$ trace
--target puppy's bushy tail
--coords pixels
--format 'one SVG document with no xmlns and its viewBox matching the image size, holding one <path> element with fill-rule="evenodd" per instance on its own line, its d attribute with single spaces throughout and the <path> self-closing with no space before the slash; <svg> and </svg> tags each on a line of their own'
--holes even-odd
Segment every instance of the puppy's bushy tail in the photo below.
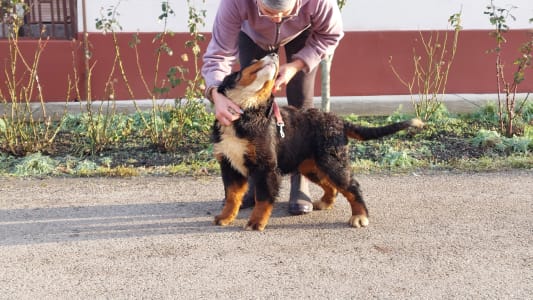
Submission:
<svg viewBox="0 0 533 300">
<path fill-rule="evenodd" d="M 368 127 L 360 126 L 347 122 L 346 121 L 344 125 L 345 131 L 348 137 L 359 140 L 366 140 L 377 139 L 397 132 L 411 127 L 416 128 L 422 128 L 425 124 L 419 119 L 415 118 L 410 120 L 391 124 L 379 127 Z"/>
</svg>

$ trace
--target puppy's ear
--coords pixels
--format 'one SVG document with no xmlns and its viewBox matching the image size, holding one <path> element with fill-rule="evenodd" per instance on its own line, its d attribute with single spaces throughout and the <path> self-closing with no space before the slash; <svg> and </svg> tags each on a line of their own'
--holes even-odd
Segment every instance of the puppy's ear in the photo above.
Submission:
<svg viewBox="0 0 533 300">
<path fill-rule="evenodd" d="M 239 82 L 241 80 L 242 76 L 242 72 L 237 72 L 236 75 L 235 80 L 234 78 L 235 83 Z"/>
<path fill-rule="evenodd" d="M 218 92 L 224 94 L 225 90 L 231 89 L 235 87 L 240 78 L 241 77 L 240 72 L 233 72 L 225 77 L 222 82 L 220 86 L 218 88 Z"/>
</svg>

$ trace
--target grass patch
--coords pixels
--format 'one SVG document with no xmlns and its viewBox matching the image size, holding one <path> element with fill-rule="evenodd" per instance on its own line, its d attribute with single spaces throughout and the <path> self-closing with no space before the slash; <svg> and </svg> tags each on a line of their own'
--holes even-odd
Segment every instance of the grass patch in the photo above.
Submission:
<svg viewBox="0 0 533 300">
<path fill-rule="evenodd" d="M 155 142 L 151 131 L 146 128 L 140 113 L 129 115 L 115 114 L 109 133 L 113 141 L 95 153 L 87 142 L 87 120 L 85 115 L 70 115 L 65 117 L 50 152 L 29 154 L 23 157 L 16 157 L 7 153 L 0 153 L 0 176 L 89 176 L 122 177 L 153 175 L 192 176 L 219 175 L 219 167 L 213 156 L 209 130 L 214 118 L 206 114 L 185 118 L 190 126 L 179 126 L 179 141 L 173 137 L 173 148 L 162 148 L 159 140 Z M 522 121 L 525 125 L 522 136 L 504 137 L 496 131 L 498 123 L 494 115 L 494 108 L 490 105 L 471 115 L 454 115 L 447 112 L 428 122 L 423 130 L 409 130 L 378 140 L 362 142 L 350 141 L 349 148 L 352 168 L 356 173 L 384 172 L 402 173 L 423 170 L 441 170 L 486 171 L 533 168 L 533 128 L 531 106 L 527 106 Z M 362 117 L 354 115 L 346 116 L 346 120 L 368 126 L 376 126 L 413 117 L 395 112 L 389 117 Z M 178 126 L 172 115 L 183 118 L 181 113 L 167 113 L 168 118 L 162 118 L 157 122 L 168 122 L 161 127 Z"/>
<path fill-rule="evenodd" d="M 53 175 L 56 171 L 57 165 L 57 161 L 47 156 L 44 156 L 40 153 L 34 153 L 20 159 L 14 166 L 13 175 L 22 177 L 33 176 L 39 176 Z"/>
</svg>

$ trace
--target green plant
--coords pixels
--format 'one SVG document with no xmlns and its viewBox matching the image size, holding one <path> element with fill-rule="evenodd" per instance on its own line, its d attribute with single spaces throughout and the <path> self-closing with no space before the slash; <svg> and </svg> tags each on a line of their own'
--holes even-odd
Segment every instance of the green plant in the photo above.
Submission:
<svg viewBox="0 0 533 300">
<path fill-rule="evenodd" d="M 9 9 L 13 12 L 7 15 L 9 24 L 7 61 L 4 72 L 6 76 L 5 86 L 0 86 L 0 101 L 4 107 L 4 112 L 0 117 L 0 151 L 6 152 L 16 156 L 23 156 L 31 153 L 51 151 L 51 146 L 61 126 L 61 121 L 55 123 L 54 118 L 62 120 L 63 116 L 52 116 L 47 113 L 41 84 L 39 78 L 39 66 L 40 60 L 49 40 L 37 39 L 36 47 L 31 58 L 21 51 L 19 44 L 19 30 L 23 22 L 22 17 L 28 8 L 24 1 L 14 0 L 2 3 L 4 10 Z M 33 104 L 34 99 L 41 110 L 40 115 L 35 112 L 36 108 Z"/>
<path fill-rule="evenodd" d="M 0 152 L 0 175 L 7 175 L 9 174 L 13 164 L 15 160 L 15 157 L 12 156 L 5 153 Z"/>
<path fill-rule="evenodd" d="M 113 77 L 115 75 L 115 71 L 117 67 L 129 93 L 131 98 L 134 98 L 134 94 L 125 71 L 125 69 L 121 54 L 121 50 L 119 44 L 117 34 L 116 35 L 117 30 L 123 30 L 118 20 L 120 14 L 118 10 L 121 0 L 118 0 L 117 4 L 108 8 L 105 13 L 102 8 L 100 19 L 96 19 L 96 28 L 106 34 L 110 33 L 111 34 L 114 46 L 114 53 L 115 55 L 111 70 L 106 83 L 105 91 L 108 99 L 115 99 L 115 92 L 114 87 L 115 81 Z"/>
<path fill-rule="evenodd" d="M 529 151 L 530 146 L 533 140 L 531 138 L 523 136 L 512 136 L 514 137 L 506 138 L 504 141 L 507 151 L 513 153 L 518 153 L 527 154 Z"/>
<path fill-rule="evenodd" d="M 2 0 L 0 3 L 0 8 L 3 14 L 0 17 L 0 23 L 7 25 L 7 30 L 9 35 L 18 34 L 18 29 L 24 24 L 23 20 L 24 16 L 28 10 L 28 6 L 24 0 Z"/>
<path fill-rule="evenodd" d="M 156 77 L 154 81 L 154 88 L 152 92 L 153 107 L 150 113 L 150 118 L 145 118 L 143 114 L 139 114 L 146 127 L 151 141 L 159 148 L 164 151 L 171 151 L 196 138 L 190 135 L 198 129 L 205 135 L 208 129 L 198 124 L 205 124 L 204 120 L 212 120 L 202 103 L 203 93 L 203 81 L 200 70 L 199 61 L 201 49 L 199 44 L 205 39 L 199 30 L 199 26 L 204 24 L 206 14 L 205 10 L 198 10 L 187 0 L 189 11 L 188 26 L 191 39 L 185 42 L 185 46 L 192 55 L 194 69 L 190 72 L 187 68 L 180 66 L 172 66 L 166 74 L 166 80 L 158 83 L 158 69 L 161 53 L 172 55 L 173 51 L 166 42 L 166 37 L 172 33 L 167 30 L 168 17 L 175 14 L 168 1 L 164 1 L 161 6 L 162 12 L 158 19 L 164 23 L 164 31 L 157 35 L 155 39 L 159 44 L 156 60 Z M 186 84 L 184 95 L 176 99 L 174 107 L 162 107 L 155 102 L 158 96 L 168 93 L 171 89 L 182 83 Z M 186 52 L 179 56 L 185 62 L 189 61 L 189 56 Z M 130 43 L 136 52 L 138 42 Z M 158 121 L 165 120 L 165 122 Z"/>
<path fill-rule="evenodd" d="M 47 156 L 44 156 L 40 153 L 33 153 L 21 159 L 21 161 L 16 165 L 14 173 L 18 176 L 40 176 L 51 175 L 56 171 L 57 163 L 56 161 Z"/>
<path fill-rule="evenodd" d="M 524 131 L 524 137 L 528 139 L 529 139 L 530 143 L 529 142 L 529 147 L 533 149 L 533 125 L 526 125 Z"/>
<path fill-rule="evenodd" d="M 397 122 L 405 120 L 412 117 L 407 114 L 403 112 L 403 105 L 400 104 L 396 110 L 390 115 L 387 117 L 387 121 L 392 122 Z"/>
<path fill-rule="evenodd" d="M 106 100 L 97 102 L 93 101 L 91 88 L 92 72 L 97 62 L 90 63 L 90 54 L 89 49 L 85 49 L 87 71 L 86 78 L 87 90 L 84 98 L 77 89 L 78 99 L 85 99 L 85 102 L 80 102 L 81 109 L 87 113 L 82 116 L 80 124 L 84 129 L 79 131 L 84 144 L 81 148 L 82 152 L 94 155 L 105 149 L 111 144 L 120 139 L 117 135 L 117 131 L 115 127 L 117 119 L 115 97 L 114 85 L 116 81 L 113 77 L 118 67 L 132 97 L 133 95 L 128 80 L 125 73 L 119 50 L 118 41 L 116 34 L 116 30 L 122 28 L 118 21 L 119 12 L 118 10 L 121 0 L 118 0 L 117 5 L 111 7 L 106 10 L 102 9 L 100 18 L 96 19 L 96 28 L 105 34 L 111 33 L 116 51 L 111 70 L 107 79 L 105 88 Z M 75 81 L 80 82 L 76 72 L 75 72 Z M 75 61 L 75 57 L 73 57 L 73 64 Z"/>
<path fill-rule="evenodd" d="M 513 62 L 516 67 L 512 80 L 508 80 L 505 75 L 505 64 L 502 59 L 503 46 L 506 42 L 505 34 L 509 31 L 509 27 L 507 23 L 508 18 L 515 20 L 515 18 L 510 11 L 516 7 L 504 8 L 497 7 L 492 0 L 491 0 L 484 13 L 488 15 L 490 23 L 494 26 L 494 31 L 491 32 L 491 36 L 495 39 L 496 47 L 488 52 L 496 53 L 496 70 L 497 84 L 498 106 L 498 112 L 500 131 L 510 138 L 515 133 L 514 122 L 527 101 L 527 98 L 518 103 L 516 97 L 519 85 L 525 78 L 525 70 L 531 67 L 533 54 L 533 34 L 531 34 L 530 39 L 524 42 L 519 49 L 519 57 Z M 505 100 L 501 100 L 503 95 Z"/>
<path fill-rule="evenodd" d="M 471 114 L 473 118 L 475 118 L 485 123 L 490 124 L 498 124 L 499 120 L 498 113 L 498 107 L 492 102 L 487 103 L 487 104 Z"/>
<path fill-rule="evenodd" d="M 459 34 L 461 30 L 461 12 L 451 15 L 448 21 L 454 30 L 453 40 L 451 44 L 448 44 L 448 35 L 447 31 L 441 38 L 440 32 L 432 33 L 427 37 L 420 31 L 420 41 L 423 51 L 422 55 L 417 54 L 417 50 L 413 48 L 413 74 L 410 80 L 406 80 L 401 76 L 392 63 L 392 55 L 389 59 L 389 64 L 394 74 L 401 84 L 407 88 L 412 101 L 416 116 L 426 121 L 429 119 L 442 108 L 442 99 L 445 93 L 449 72 L 456 54 Z"/>
<path fill-rule="evenodd" d="M 219 174 L 218 164 L 213 157 L 208 133 L 201 130 L 209 128 L 212 123 L 212 113 L 207 119 L 196 118 L 181 122 L 190 124 L 182 134 L 176 128 L 176 134 L 184 136 L 173 152 L 157 151 L 144 132 L 145 128 L 138 112 L 132 115 L 118 115 L 110 129 L 118 139 L 109 145 L 101 154 L 89 157 L 82 155 L 80 149 L 88 149 L 82 133 L 86 130 L 86 113 L 77 115 L 67 115 L 61 129 L 61 135 L 54 141 L 54 156 L 41 154 L 41 160 L 47 159 L 48 163 L 40 162 L 31 164 L 24 158 L 18 158 L 6 153 L 0 153 L 0 176 L 52 176 L 68 174 L 70 176 L 112 176 L 179 175 L 196 176 Z M 477 118 L 473 115 L 450 116 L 428 122 L 421 132 L 406 132 L 378 140 L 364 141 L 350 141 L 349 150 L 353 170 L 357 172 L 397 172 L 436 170 L 482 171 L 521 168 L 530 170 L 533 166 L 533 125 L 525 125 L 524 136 L 508 138 L 498 132 L 495 125 Z M 374 126 L 389 123 L 387 116 L 363 117 L 352 115 L 346 118 L 363 125 Z M 168 123 L 192 112 L 187 112 L 180 116 L 172 116 L 173 110 L 166 110 L 156 122 Z M 150 111 L 142 112 L 145 118 L 150 118 Z M 49 170 L 25 172 L 29 165 L 34 170 Z M 399 120 L 411 117 L 398 115 Z"/>
<path fill-rule="evenodd" d="M 80 114 L 76 116 L 69 115 L 65 120 L 61 130 L 75 134 L 73 138 L 77 138 L 78 146 L 77 152 L 81 154 L 89 154 L 93 155 L 100 152 L 113 144 L 117 144 L 126 140 L 135 131 L 133 118 L 122 114 L 112 113 L 100 110 L 97 112 L 88 112 Z"/>
<path fill-rule="evenodd" d="M 533 124 L 533 101 L 527 101 L 527 103 L 525 103 L 521 111 L 521 115 L 524 122 L 528 124 Z"/>
<path fill-rule="evenodd" d="M 155 72 L 152 86 L 149 85 L 144 75 L 140 62 L 140 57 L 138 47 L 141 41 L 135 33 L 129 45 L 135 52 L 137 67 L 139 75 L 147 93 L 149 94 L 152 101 L 152 108 L 149 114 L 142 113 L 136 102 L 133 102 L 137 110 L 137 119 L 140 120 L 147 130 L 145 130 L 153 144 L 157 145 L 161 150 L 170 149 L 173 143 L 165 140 L 171 132 L 168 127 L 168 120 L 165 116 L 172 107 L 159 105 L 157 101 L 163 96 L 167 95 L 169 91 L 177 86 L 181 83 L 181 78 L 177 75 L 184 72 L 184 68 L 178 66 L 170 67 L 166 74 L 166 78 L 160 81 L 160 64 L 163 54 L 173 56 L 173 51 L 168 45 L 166 41 L 167 37 L 174 34 L 167 29 L 168 18 L 175 13 L 168 1 L 161 2 L 161 14 L 157 19 L 163 23 L 163 31 L 155 36 L 151 42 L 158 44 L 157 48 L 155 62 Z"/>
<path fill-rule="evenodd" d="M 199 43 L 205 39 L 197 27 L 204 24 L 205 11 L 199 11 L 187 1 L 189 10 L 188 27 L 192 38 L 185 43 L 185 47 L 191 50 L 194 64 L 194 72 L 190 73 L 188 69 L 178 65 L 170 67 L 166 73 L 164 78 L 160 79 L 160 67 L 162 55 L 172 56 L 174 52 L 167 43 L 167 39 L 173 36 L 173 32 L 167 29 L 168 19 L 175 14 L 169 1 L 161 1 L 161 13 L 158 18 L 164 27 L 162 32 L 157 34 L 152 41 L 157 47 L 155 62 L 155 72 L 153 83 L 149 84 L 141 67 L 138 46 L 141 42 L 138 35 L 134 35 L 129 45 L 135 52 L 138 73 L 145 88 L 152 101 L 152 108 L 149 114 L 143 113 L 134 101 L 138 113 L 136 117 L 146 126 L 144 132 L 148 135 L 152 143 L 163 151 L 172 151 L 185 142 L 191 141 L 191 130 L 198 127 L 198 120 L 209 118 L 204 106 L 201 101 L 203 86 L 199 65 L 200 48 Z M 101 18 L 97 20 L 97 28 L 110 33 L 115 41 L 115 63 L 118 67 L 132 99 L 134 96 L 125 72 L 116 36 L 116 31 L 121 29 L 118 19 L 118 7 L 119 1 L 117 5 L 107 9 L 107 14 L 103 14 Z M 176 100 L 174 106 L 161 105 L 156 101 L 169 94 L 170 90 L 182 83 L 186 84 L 185 94 Z M 189 60 L 189 56 L 186 52 L 179 56 L 185 63 Z M 112 82 L 111 75 L 108 82 Z"/>
<path fill-rule="evenodd" d="M 348 0 L 337 0 L 337 3 L 340 9 L 341 9 L 346 5 L 346 1 Z"/>
<path fill-rule="evenodd" d="M 497 132 L 490 130 L 480 130 L 476 136 L 472 139 L 472 144 L 477 147 L 486 148 L 498 148 L 502 149 L 503 145 L 503 140 L 500 134 Z"/>
<path fill-rule="evenodd" d="M 89 99 L 86 103 L 87 112 L 86 115 L 86 119 L 84 123 L 86 130 L 82 132 L 82 136 L 86 138 L 86 142 L 89 147 L 88 151 L 84 151 L 94 155 L 100 152 L 116 140 L 115 137 L 115 133 L 112 128 L 111 124 L 116 115 L 116 107 L 114 101 L 102 101 L 100 105 L 97 106 L 96 111 L 93 108 L 93 101 Z"/>
<path fill-rule="evenodd" d="M 517 137 L 519 136 L 507 137 L 502 137 L 498 132 L 490 130 L 480 130 L 476 136 L 472 138 L 472 144 L 477 147 L 485 149 L 494 149 L 506 153 L 518 153 L 527 154 L 532 145 L 533 141 L 530 136 Z"/>
<path fill-rule="evenodd" d="M 391 168 L 392 167 L 406 168 L 414 166 L 418 161 L 410 155 L 409 151 L 406 150 L 398 151 L 391 148 L 387 148 L 385 152 L 381 161 L 381 165 Z"/>
</svg>

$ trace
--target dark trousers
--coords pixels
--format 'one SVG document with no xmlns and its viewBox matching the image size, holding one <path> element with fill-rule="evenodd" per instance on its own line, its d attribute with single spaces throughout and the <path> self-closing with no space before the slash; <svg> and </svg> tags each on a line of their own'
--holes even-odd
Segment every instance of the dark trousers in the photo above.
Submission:
<svg viewBox="0 0 533 300">
<path fill-rule="evenodd" d="M 300 71 L 287 83 L 286 91 L 288 104 L 296 107 L 297 108 L 308 108 L 313 107 L 313 101 L 315 80 L 318 67 L 316 67 L 308 73 Z M 240 31 L 239 40 L 239 60 L 242 67 L 249 65 L 254 59 L 259 59 L 272 52 L 262 49 L 256 44 L 244 33 Z M 305 46 L 306 41 L 309 35 L 309 30 L 306 30 L 293 40 L 284 46 L 288 62 L 293 60 L 292 56 Z"/>
</svg>

